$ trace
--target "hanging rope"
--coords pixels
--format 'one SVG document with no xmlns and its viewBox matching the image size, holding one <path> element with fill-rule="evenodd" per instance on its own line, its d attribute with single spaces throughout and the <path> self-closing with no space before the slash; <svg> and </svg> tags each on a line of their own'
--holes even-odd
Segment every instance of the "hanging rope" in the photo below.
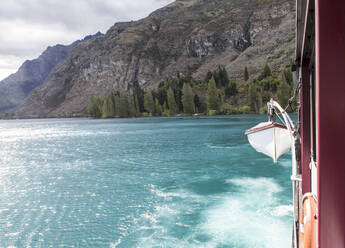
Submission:
<svg viewBox="0 0 345 248">
<path fill-rule="evenodd" d="M 285 123 L 281 116 L 280 115 L 281 113 L 275 109 L 273 105 L 269 104 L 268 105 L 267 113 L 268 115 L 268 119 L 270 122 L 274 122 L 275 120 L 275 116 L 279 117 L 278 118 L 281 122 L 283 124 Z M 271 100 L 272 102 L 272 99 Z"/>
<path fill-rule="evenodd" d="M 299 82 L 295 90 L 294 89 L 294 93 L 292 97 L 288 100 L 288 104 L 285 108 L 284 110 L 287 111 L 287 110 L 290 106 L 291 111 L 294 112 L 294 110 L 292 106 L 292 103 L 293 101 L 299 93 L 301 87 L 301 83 Z"/>
<path fill-rule="evenodd" d="M 276 113 L 277 116 L 283 124 L 285 123 L 283 119 L 282 118 L 279 113 Z"/>
</svg>

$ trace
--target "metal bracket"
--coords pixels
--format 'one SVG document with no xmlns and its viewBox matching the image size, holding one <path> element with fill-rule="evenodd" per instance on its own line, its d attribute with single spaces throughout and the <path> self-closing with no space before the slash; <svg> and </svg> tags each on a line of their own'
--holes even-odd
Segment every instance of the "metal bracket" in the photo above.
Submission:
<svg viewBox="0 0 345 248">
<path fill-rule="evenodd" d="M 301 175 L 295 175 L 297 176 L 292 176 L 289 178 L 293 181 L 297 181 L 302 182 L 302 180 Z"/>
</svg>

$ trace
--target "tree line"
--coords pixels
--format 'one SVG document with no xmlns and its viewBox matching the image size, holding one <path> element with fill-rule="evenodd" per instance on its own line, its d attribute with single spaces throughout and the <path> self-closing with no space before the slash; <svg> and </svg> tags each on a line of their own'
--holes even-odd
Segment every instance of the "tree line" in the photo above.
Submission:
<svg viewBox="0 0 345 248">
<path fill-rule="evenodd" d="M 170 78 L 160 83 L 157 89 L 144 91 L 138 83 L 134 83 L 128 93 L 112 92 L 103 98 L 92 96 L 90 102 L 88 109 L 89 116 L 96 118 L 130 117 L 153 116 L 174 116 L 180 114 L 184 115 L 203 114 L 213 115 L 222 114 L 234 114 L 261 113 L 265 111 L 265 104 L 272 97 L 276 98 L 284 107 L 293 93 L 292 80 L 292 75 L 291 71 L 287 69 L 283 70 L 280 78 L 272 74 L 268 64 L 266 64 L 259 77 L 251 78 L 247 67 L 244 68 L 243 77 L 244 83 L 239 84 L 229 80 L 228 74 L 224 66 L 219 66 L 216 70 L 208 72 L 203 80 L 196 80 L 189 74 L 183 75 L 178 73 L 175 78 Z"/>
</svg>

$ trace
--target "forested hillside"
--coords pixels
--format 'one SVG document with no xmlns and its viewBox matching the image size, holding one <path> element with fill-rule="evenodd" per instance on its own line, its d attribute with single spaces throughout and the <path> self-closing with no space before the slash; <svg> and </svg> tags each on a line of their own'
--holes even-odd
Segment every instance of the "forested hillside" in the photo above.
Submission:
<svg viewBox="0 0 345 248">
<path fill-rule="evenodd" d="M 118 92 L 113 92 L 102 98 L 92 95 L 88 109 L 88 114 L 95 118 L 131 117 L 148 116 L 174 116 L 178 114 L 188 115 L 201 114 L 215 115 L 220 114 L 266 113 L 266 103 L 272 98 L 277 99 L 283 107 L 287 106 L 289 98 L 293 96 L 292 74 L 290 68 L 286 68 L 282 71 L 280 76 L 273 75 L 267 63 L 258 77 L 251 78 L 246 66 L 243 71 L 243 80 L 245 83 L 240 84 L 233 80 L 229 80 L 228 72 L 223 66 L 219 66 L 215 71 L 209 71 L 204 80 L 196 80 L 190 74 L 184 75 L 178 74 L 175 78 L 160 82 L 158 89 L 145 91 L 141 89 L 139 85 L 135 85 L 133 92 L 125 94 Z"/>
</svg>

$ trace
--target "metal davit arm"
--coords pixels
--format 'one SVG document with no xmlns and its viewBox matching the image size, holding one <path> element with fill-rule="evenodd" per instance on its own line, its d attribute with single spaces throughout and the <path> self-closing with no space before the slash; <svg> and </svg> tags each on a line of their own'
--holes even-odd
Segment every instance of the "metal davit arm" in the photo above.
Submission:
<svg viewBox="0 0 345 248">
<path fill-rule="evenodd" d="M 268 109 L 268 113 L 276 112 L 279 117 L 278 113 L 282 114 L 283 119 L 283 123 L 287 128 L 289 132 L 291 141 L 292 163 L 292 173 L 291 177 L 293 189 L 293 196 L 294 214 L 293 237 L 293 248 L 299 248 L 298 236 L 299 237 L 298 233 L 299 225 L 299 195 L 298 191 L 296 187 L 299 187 L 299 183 L 301 179 L 297 169 L 297 163 L 295 147 L 295 140 L 297 139 L 297 135 L 295 131 L 295 126 L 289 115 L 287 113 L 277 102 L 272 99 L 267 103 Z"/>
</svg>

